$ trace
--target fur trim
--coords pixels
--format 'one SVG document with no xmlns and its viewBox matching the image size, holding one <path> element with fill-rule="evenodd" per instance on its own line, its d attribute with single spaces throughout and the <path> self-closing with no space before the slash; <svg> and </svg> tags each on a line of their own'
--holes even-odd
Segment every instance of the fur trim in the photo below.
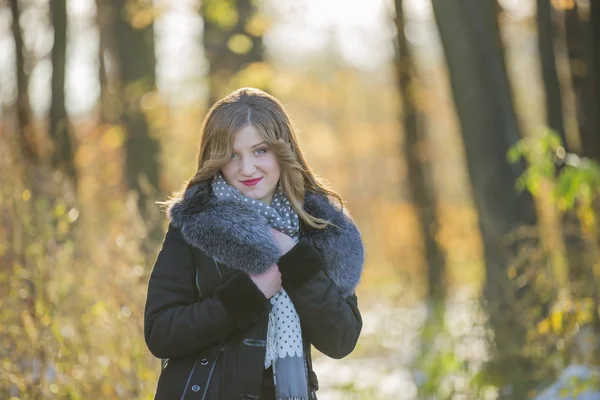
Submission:
<svg viewBox="0 0 600 400">
<path fill-rule="evenodd" d="M 365 258 L 363 242 L 359 231 L 345 208 L 343 209 L 324 196 L 309 194 L 305 197 L 304 210 L 315 217 L 327 220 L 333 224 L 324 229 L 306 228 L 304 235 L 318 251 L 325 262 L 327 275 L 340 287 L 345 294 L 353 293 L 360 280 Z"/>
<path fill-rule="evenodd" d="M 173 225 L 180 228 L 184 237 L 189 244 L 197 247 L 209 256 L 229 267 L 253 274 L 263 273 L 268 267 L 277 262 L 280 251 L 265 219 L 254 211 L 251 207 L 234 200 L 228 201 L 218 200 L 212 193 L 208 193 L 208 188 L 203 188 L 194 194 L 172 204 L 168 211 Z"/>
<path fill-rule="evenodd" d="M 279 259 L 279 249 L 266 220 L 251 208 L 239 201 L 218 200 L 208 184 L 200 184 L 188 190 L 183 198 L 175 201 L 170 205 L 168 212 L 172 224 L 180 229 L 186 241 L 217 261 L 230 267 L 254 274 L 263 272 Z M 316 249 L 324 261 L 325 273 L 347 294 L 353 293 L 360 280 L 364 262 L 364 248 L 360 233 L 347 211 L 325 196 L 309 193 L 305 196 L 304 209 L 312 216 L 328 220 L 333 224 L 324 229 L 317 229 L 303 226 L 301 236 L 306 238 Z"/>
</svg>

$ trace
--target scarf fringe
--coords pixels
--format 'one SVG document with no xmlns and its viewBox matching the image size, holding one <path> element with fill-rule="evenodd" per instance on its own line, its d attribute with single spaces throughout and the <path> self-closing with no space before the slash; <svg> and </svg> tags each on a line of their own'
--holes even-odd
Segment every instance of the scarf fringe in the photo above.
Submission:
<svg viewBox="0 0 600 400">
<path fill-rule="evenodd" d="M 276 335 L 275 322 L 275 318 L 274 313 L 270 312 L 268 317 L 267 340 L 267 344 L 264 364 L 266 369 L 273 364 L 273 367 L 277 356 Z"/>
<path fill-rule="evenodd" d="M 303 397 L 279 397 L 278 400 L 308 400 L 307 398 Z"/>
</svg>

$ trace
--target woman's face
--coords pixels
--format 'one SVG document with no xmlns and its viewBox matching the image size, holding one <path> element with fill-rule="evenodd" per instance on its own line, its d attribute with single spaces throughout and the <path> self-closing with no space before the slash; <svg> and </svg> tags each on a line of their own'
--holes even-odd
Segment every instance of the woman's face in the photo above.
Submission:
<svg viewBox="0 0 600 400">
<path fill-rule="evenodd" d="M 221 168 L 221 172 L 226 182 L 231 186 L 237 189 L 245 196 L 270 204 L 280 178 L 280 169 L 277 157 L 263 140 L 256 128 L 249 123 L 235 134 L 231 159 L 225 166 Z"/>
</svg>

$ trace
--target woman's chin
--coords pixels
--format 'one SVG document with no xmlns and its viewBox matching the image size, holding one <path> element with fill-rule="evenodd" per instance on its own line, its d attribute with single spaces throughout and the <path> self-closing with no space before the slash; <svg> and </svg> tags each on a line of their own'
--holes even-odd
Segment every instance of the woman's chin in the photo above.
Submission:
<svg viewBox="0 0 600 400">
<path fill-rule="evenodd" d="M 242 189 L 244 190 L 240 190 L 243 195 L 254 200 L 260 200 L 261 197 L 259 191 L 254 190 L 247 188 Z"/>
<path fill-rule="evenodd" d="M 272 198 L 274 193 L 274 189 L 270 194 L 263 189 L 265 188 L 253 187 L 241 187 L 237 189 L 245 196 L 251 199 L 255 200 L 262 201 L 268 204 Z"/>
</svg>

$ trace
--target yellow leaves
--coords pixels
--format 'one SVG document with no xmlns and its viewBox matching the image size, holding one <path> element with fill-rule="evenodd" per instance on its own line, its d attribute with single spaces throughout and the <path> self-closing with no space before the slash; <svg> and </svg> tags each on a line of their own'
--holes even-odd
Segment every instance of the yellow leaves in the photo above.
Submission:
<svg viewBox="0 0 600 400">
<path fill-rule="evenodd" d="M 125 135 L 123 128 L 119 125 L 111 125 L 104 133 L 100 141 L 100 144 L 103 149 L 115 149 L 121 147 L 124 141 Z"/>
<path fill-rule="evenodd" d="M 537 324 L 537 332 L 543 335 L 545 335 L 549 333 L 550 331 L 550 320 L 549 318 L 545 318 Z"/>
<path fill-rule="evenodd" d="M 0 268 L 0 285 L 4 290 L 0 299 L 0 347 L 8 351 L 5 358 L 0 358 L 3 379 L 0 379 L 0 393 L 9 384 L 22 399 L 31 388 L 29 378 L 23 373 L 21 361 L 38 363 L 41 372 L 51 367 L 58 379 L 50 379 L 41 388 L 49 397 L 78 399 L 127 397 L 140 391 L 139 398 L 148 398 L 149 387 L 145 382 L 155 382 L 160 366 L 151 363 L 151 359 L 140 335 L 142 320 L 139 310 L 146 292 L 146 283 L 142 278 L 146 272 L 142 257 L 130 250 L 126 254 L 118 250 L 108 240 L 114 241 L 113 226 L 130 241 L 143 239 L 145 232 L 133 233 L 138 219 L 125 211 L 121 199 L 114 191 L 108 192 L 103 169 L 109 164 L 115 165 L 120 175 L 121 170 L 119 144 L 120 128 L 103 124 L 82 137 L 83 148 L 89 149 L 90 163 L 77 169 L 98 185 L 101 191 L 82 189 L 96 197 L 93 202 L 83 200 L 75 206 L 59 187 L 51 193 L 31 193 L 20 183 L 10 187 L 10 203 L 4 204 L 4 211 L 17 207 L 31 218 L 16 219 L 13 226 L 21 231 L 0 230 L 0 245 L 6 252 L 4 269 Z M 89 218 L 82 222 L 74 232 L 70 226 L 84 209 L 105 224 L 92 226 Z M 9 234 L 22 237 L 28 235 L 30 226 L 36 227 L 37 235 L 26 238 L 20 247 L 10 242 Z M 109 201 L 120 204 L 121 214 L 107 212 Z M 119 382 L 123 392 L 117 395 L 114 382 Z M 130 349 L 135 346 L 141 349 L 135 356 Z M 70 231 L 63 238 L 58 229 Z M 17 175 L 15 170 L 7 175 Z"/>
<path fill-rule="evenodd" d="M 91 146 L 81 145 L 77 150 L 75 154 L 75 162 L 77 166 L 82 167 L 86 167 L 91 164 L 91 163 L 95 149 Z"/>
<path fill-rule="evenodd" d="M 22 197 L 23 201 L 27 202 L 28 201 L 31 199 L 31 192 L 29 190 L 25 189 L 22 193 Z"/>
<path fill-rule="evenodd" d="M 589 207 L 584 207 L 586 208 L 581 207 L 578 213 L 578 216 L 583 226 L 583 228 L 593 232 L 596 228 L 596 218 L 593 210 Z"/>
<path fill-rule="evenodd" d="M 66 207 L 64 203 L 59 203 L 54 209 L 54 213 L 53 213 L 55 218 L 59 218 L 64 215 L 66 211 Z"/>
<path fill-rule="evenodd" d="M 244 34 L 234 34 L 228 39 L 227 44 L 228 49 L 232 52 L 236 54 L 241 55 L 249 53 L 252 49 L 253 45 L 252 39 L 248 36 Z"/>
<path fill-rule="evenodd" d="M 78 210 L 74 208 L 67 212 L 67 207 L 65 203 L 59 203 L 54 207 L 52 215 L 57 221 L 57 232 L 63 235 L 68 233 L 70 230 L 70 224 L 74 222 L 78 218 L 79 214 Z"/>
<path fill-rule="evenodd" d="M 203 9 L 204 17 L 212 23 L 218 26 L 224 30 L 230 30 L 237 24 L 239 16 L 235 7 L 230 0 L 226 1 L 220 0 L 205 0 Z"/>
<path fill-rule="evenodd" d="M 150 368 L 142 368 L 137 371 L 140 380 L 146 382 L 155 382 L 158 377 L 158 372 L 156 372 L 160 370 L 158 363 L 149 365 Z M 153 400 L 154 396 L 150 394 L 147 398 L 149 400 Z"/>
<path fill-rule="evenodd" d="M 580 326 L 591 323 L 594 316 L 594 300 L 588 297 L 577 301 L 564 301 L 556 305 L 551 311 L 549 316 L 537 323 L 535 330 L 529 333 L 530 339 L 539 335 L 545 336 L 551 334 L 559 336 L 570 336 L 577 332 Z"/>
<path fill-rule="evenodd" d="M 509 279 L 514 280 L 517 276 L 517 270 L 516 266 L 512 265 L 507 269 L 507 274 L 509 278 Z"/>
<path fill-rule="evenodd" d="M 103 302 L 98 302 L 92 306 L 90 310 L 92 315 L 96 316 L 103 315 L 107 313 L 107 308 L 105 303 Z"/>
<path fill-rule="evenodd" d="M 109 321 L 109 314 L 107 306 L 105 302 L 99 302 L 97 303 L 91 307 L 90 311 L 92 315 L 96 317 L 98 321 L 103 320 L 100 322 L 108 323 Z"/>
<path fill-rule="evenodd" d="M 43 327 L 47 327 L 51 324 L 52 320 L 50 316 L 46 314 L 47 315 L 43 315 L 40 319 L 40 325 Z"/>
<path fill-rule="evenodd" d="M 131 16 L 130 22 L 132 27 L 136 29 L 143 29 L 148 26 L 154 21 L 156 14 L 153 10 L 149 9 L 150 10 L 144 10 L 136 12 Z"/>
<path fill-rule="evenodd" d="M 104 396 L 102 397 L 107 398 L 114 398 L 115 396 L 114 390 L 114 386 L 110 383 L 106 381 L 102 383 L 101 389 Z"/>
<path fill-rule="evenodd" d="M 62 235 L 69 233 L 69 224 L 67 221 L 63 220 L 62 220 L 58 222 L 58 232 Z"/>
<path fill-rule="evenodd" d="M 120 357 L 118 361 L 120 369 L 127 372 L 131 371 L 132 366 L 130 357 Z"/>
<path fill-rule="evenodd" d="M 561 310 L 557 310 L 552 312 L 549 318 L 550 320 L 550 325 L 555 333 L 562 333 L 563 327 L 563 313 Z"/>
<path fill-rule="evenodd" d="M 131 26 L 135 29 L 140 30 L 144 29 L 153 23 L 155 19 L 159 16 L 160 10 L 152 4 L 152 2 L 137 0 L 139 1 L 130 1 L 126 4 L 126 8 L 125 10 L 127 18 Z"/>
<path fill-rule="evenodd" d="M 249 34 L 256 37 L 262 37 L 269 26 L 269 22 L 267 18 L 263 15 L 257 13 L 252 16 L 247 23 L 245 27 L 245 31 Z"/>
</svg>

